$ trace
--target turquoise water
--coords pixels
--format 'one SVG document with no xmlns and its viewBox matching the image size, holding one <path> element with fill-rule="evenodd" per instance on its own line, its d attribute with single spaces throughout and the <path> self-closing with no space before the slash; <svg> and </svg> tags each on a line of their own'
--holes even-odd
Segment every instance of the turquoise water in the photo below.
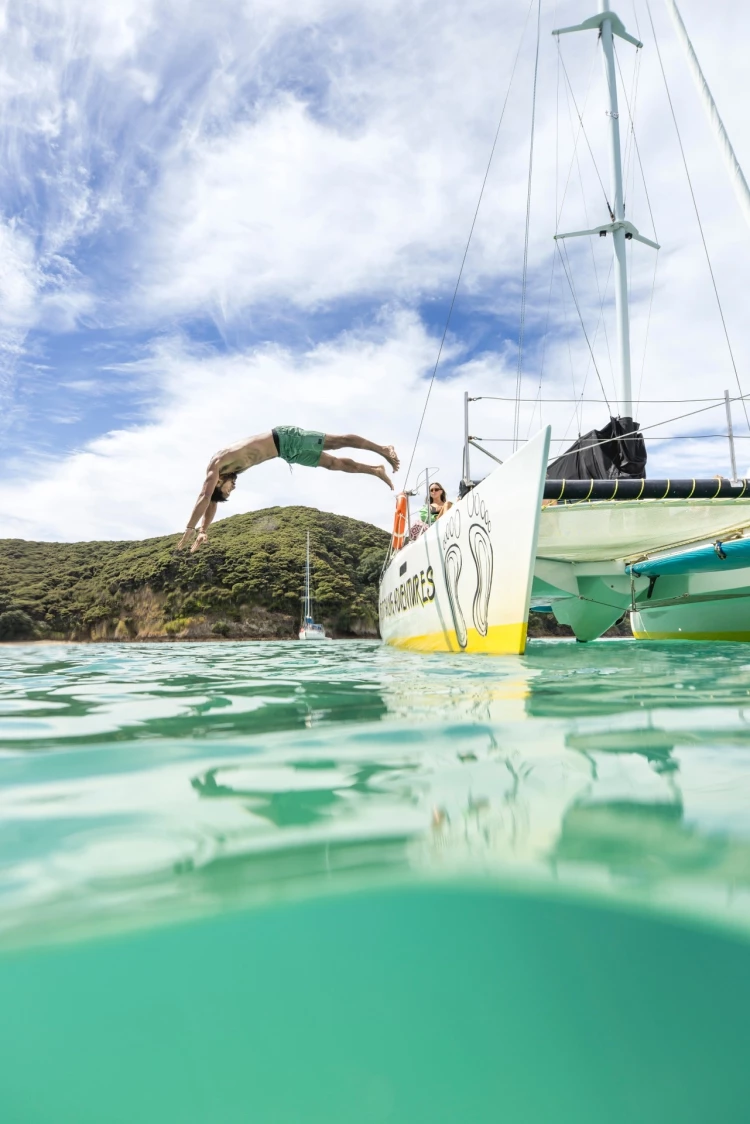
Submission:
<svg viewBox="0 0 750 1124">
<path fill-rule="evenodd" d="M 750 980 L 750 654 L 744 646 L 533 643 L 523 660 L 409 655 L 368 643 L 0 646 L 0 1116 L 4 1122 L 259 1121 L 741 1121 L 750 1117 L 746 1048 Z"/>
</svg>

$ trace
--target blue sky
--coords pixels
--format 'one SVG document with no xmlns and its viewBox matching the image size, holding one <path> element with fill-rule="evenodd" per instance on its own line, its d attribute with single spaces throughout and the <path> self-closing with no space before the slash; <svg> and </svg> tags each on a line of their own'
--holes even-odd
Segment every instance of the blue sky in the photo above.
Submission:
<svg viewBox="0 0 750 1124">
<path fill-rule="evenodd" d="M 288 423 L 394 442 L 407 462 L 528 5 L 527 0 L 380 0 L 373 4 L 343 0 L 180 0 L 25 0 L 0 9 L 0 535 L 53 539 L 126 538 L 177 531 L 185 524 L 210 454 L 245 435 Z M 416 462 L 436 465 L 452 491 L 459 475 L 462 393 L 508 395 L 515 389 L 534 26 L 527 33 Z M 647 398 L 706 397 L 735 387 L 641 0 L 627 0 L 620 14 L 647 42 L 640 59 L 636 129 L 662 249 L 644 369 Z M 585 3 L 544 3 L 531 230 L 524 396 L 536 395 L 554 252 L 555 206 L 570 167 L 575 135 L 551 29 L 590 15 Z M 750 358 L 745 322 L 747 236 L 662 6 L 652 5 L 741 376 Z M 301 502 L 390 524 L 391 498 L 377 481 L 337 477 L 274 463 L 243 477 L 226 515 L 270 504 Z M 741 47 L 750 14 L 734 11 L 732 35 L 694 0 L 683 0 L 682 9 L 741 159 L 750 164 L 750 130 L 737 95 L 747 81 Z M 557 398 L 602 397 L 558 262 L 552 287 L 542 395 Z M 595 36 L 569 36 L 562 50 L 597 161 L 608 186 L 603 89 Z M 591 256 L 604 286 L 611 244 L 571 246 L 579 298 L 607 392 L 613 385 Z M 727 472 L 725 442 L 676 442 L 652 446 L 651 474 Z M 570 230 L 599 219 L 603 204 L 592 162 L 581 141 L 560 222 Z M 634 382 L 640 378 L 653 269 L 651 251 L 639 246 L 632 259 Z M 475 407 L 474 433 L 511 435 L 512 408 L 490 403 Z M 558 437 L 575 437 L 578 425 L 572 406 L 549 404 L 542 411 Z M 629 217 L 650 234 L 643 184 L 634 174 Z M 644 403 L 638 420 L 650 425 L 681 410 Z M 606 421 L 604 402 L 580 414 L 583 429 Z M 721 431 L 718 415 L 671 431 Z M 619 57 L 631 90 L 636 55 L 624 46 Z M 613 343 L 610 282 L 603 317 Z M 525 407 L 523 434 L 540 419 Z M 621 105 L 624 138 L 630 123 Z"/>
</svg>

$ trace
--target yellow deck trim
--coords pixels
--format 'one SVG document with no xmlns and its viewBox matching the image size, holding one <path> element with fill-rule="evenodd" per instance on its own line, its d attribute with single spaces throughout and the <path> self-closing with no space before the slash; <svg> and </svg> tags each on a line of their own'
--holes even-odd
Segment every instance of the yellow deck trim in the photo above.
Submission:
<svg viewBox="0 0 750 1124">
<path fill-rule="evenodd" d="M 750 632 L 746 631 L 724 632 L 689 632 L 684 630 L 677 632 L 672 631 L 666 632 L 639 632 L 633 631 L 634 638 L 638 640 L 678 640 L 701 641 L 750 642 Z"/>
<path fill-rule="evenodd" d="M 489 627 L 487 635 L 483 636 L 475 629 L 469 629 L 466 648 L 461 649 L 457 640 L 455 630 L 441 631 L 424 635 L 408 637 L 393 637 L 386 640 L 389 645 L 405 650 L 427 652 L 461 652 L 500 655 L 520 655 L 525 652 L 527 635 L 527 622 L 517 624 L 497 625 Z"/>
</svg>

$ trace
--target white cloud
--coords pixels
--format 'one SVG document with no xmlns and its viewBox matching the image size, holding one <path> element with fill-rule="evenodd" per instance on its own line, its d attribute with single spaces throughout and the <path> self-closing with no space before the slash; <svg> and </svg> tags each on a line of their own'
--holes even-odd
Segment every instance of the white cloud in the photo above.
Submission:
<svg viewBox="0 0 750 1124">
<path fill-rule="evenodd" d="M 377 442 L 394 443 L 407 463 L 424 399 L 423 374 L 434 361 L 434 343 L 411 314 L 402 312 L 374 331 L 349 333 L 300 355 L 272 345 L 245 355 L 217 356 L 190 349 L 181 339 L 165 339 L 136 372 L 141 380 L 158 382 L 160 395 L 147 424 L 107 434 L 61 462 L 43 465 L 35 472 L 24 471 L 21 492 L 12 483 L 0 484 L 0 510 L 6 535 L 69 540 L 137 537 L 175 532 L 185 525 L 202 482 L 205 467 L 213 452 L 244 435 L 267 431 L 279 424 L 296 424 L 333 433 L 357 432 Z M 300 504 L 318 507 L 389 526 L 393 504 L 390 491 L 373 478 L 289 466 L 277 459 L 246 473 L 221 516 L 277 504 Z M 449 490 L 454 490 L 460 473 L 460 448 L 456 440 L 456 421 L 464 382 L 460 374 L 435 386 L 430 425 L 416 463 L 438 467 Z M 498 373 L 475 363 L 467 389 L 488 390 Z M 377 464 L 374 454 L 354 453 L 355 458 Z"/>
<path fill-rule="evenodd" d="M 28 237 L 9 223 L 0 223 L 0 324 L 6 327 L 25 327 L 34 317 L 33 307 L 38 283 L 37 271 L 33 246 Z"/>
<path fill-rule="evenodd" d="M 167 531 L 183 524 L 209 454 L 242 434 L 285 422 L 328 430 L 353 429 L 410 447 L 437 347 L 413 310 L 430 301 L 436 323 L 447 308 L 527 3 L 483 0 L 353 4 L 348 0 L 226 0 L 215 5 L 167 0 L 40 0 L 7 13 L 0 55 L 0 332 L 7 421 L 13 417 L 12 368 L 29 326 L 68 332 L 89 317 L 99 325 L 137 327 L 157 340 L 147 361 L 131 363 L 123 377 L 143 389 L 149 412 L 142 423 L 88 440 L 17 489 L 10 478 L 0 489 L 3 528 L 32 537 L 126 537 Z M 637 0 L 643 50 L 637 135 L 662 249 L 642 397 L 675 399 L 716 394 L 735 386 L 642 3 Z M 513 393 L 528 136 L 531 41 L 529 37 L 468 259 L 463 289 L 485 313 L 498 315 L 497 354 L 480 359 L 437 388 L 426 421 L 423 456 L 454 483 L 459 470 L 460 391 Z M 743 385 L 750 389 L 745 293 L 750 281 L 746 231 L 663 11 L 654 12 Z M 545 322 L 555 213 L 570 159 L 570 129 L 564 84 L 559 168 L 555 118 L 557 67 L 547 12 L 543 31 L 530 251 L 529 334 L 524 395 L 534 397 L 540 350 L 533 345 Z M 268 465 L 245 477 L 231 510 L 297 500 L 388 523 L 390 502 L 378 483 Z M 693 0 L 681 5 L 741 159 L 750 166 L 750 125 L 735 93 L 747 82 L 741 44 L 750 28 L 750 11 L 735 10 L 730 44 L 725 25 Z M 572 303 L 555 281 L 543 387 L 546 400 L 580 394 L 586 372 L 586 398 L 601 396 Z M 293 318 L 301 311 L 311 341 L 303 350 L 269 343 L 224 357 L 180 343 L 180 328 L 205 317 L 239 331 L 269 313 Z M 567 37 L 562 49 L 580 105 L 593 74 L 585 121 L 606 186 L 608 182 L 601 74 L 593 36 Z M 634 384 L 639 385 L 654 257 L 638 245 L 632 253 Z M 604 202 L 583 140 L 578 151 L 587 182 L 586 202 L 573 181 L 560 224 L 570 229 L 601 216 Z M 710 469 L 724 449 L 686 442 L 652 448 L 652 471 Z M 570 247 L 584 319 L 593 338 L 599 301 L 588 243 Z M 321 310 L 341 323 L 352 301 L 371 302 L 364 324 L 326 344 L 314 314 Z M 509 406 L 476 406 L 482 429 L 505 437 L 512 431 Z M 578 429 L 572 405 L 546 406 L 543 417 L 572 438 Z M 636 174 L 628 214 L 649 233 L 648 209 Z M 638 413 L 645 425 L 681 412 L 669 404 L 646 403 Z M 594 346 L 604 386 L 611 394 L 612 374 L 603 331 Z M 557 5 L 556 23 L 572 23 L 585 14 L 576 0 Z M 610 244 L 594 244 L 601 287 L 608 275 Z M 604 408 L 591 404 L 579 419 L 584 429 L 604 421 Z M 91 367 L 66 383 L 101 382 L 102 370 Z M 623 44 L 619 55 L 628 84 L 634 54 Z M 523 407 L 522 434 L 532 425 L 532 407 Z M 616 334 L 607 309 L 608 340 L 613 354 Z M 720 410 L 706 421 L 719 432 Z"/>
<path fill-rule="evenodd" d="M 404 466 L 394 482 L 403 487 L 436 351 L 436 342 L 411 312 L 395 312 L 374 329 L 348 333 L 299 353 L 273 344 L 230 356 L 192 346 L 177 336 L 162 339 L 149 357 L 117 372 L 149 389 L 154 400 L 146 423 L 107 433 L 65 459 L 41 462 L 35 470 L 25 466 L 18 482 L 0 482 L 0 514 L 7 537 L 76 541 L 86 539 L 129 539 L 177 532 L 186 524 L 211 454 L 232 441 L 286 423 L 333 433 L 357 432 L 375 441 L 396 444 Z M 294 467 L 275 459 L 240 477 L 238 488 L 220 517 L 269 506 L 297 504 L 328 510 L 390 527 L 393 508 L 392 494 L 372 478 Z M 459 346 L 449 338 L 442 377 L 435 382 L 409 483 L 428 465 L 453 495 L 461 473 L 462 397 L 465 390 L 473 396 L 513 396 L 515 367 L 492 354 L 463 363 Z M 484 438 L 512 434 L 511 403 L 488 400 L 472 405 L 472 434 Z M 712 443 L 713 464 L 700 442 L 688 452 L 704 464 L 707 473 L 726 467 L 724 442 Z M 544 418 L 561 434 L 574 413 L 571 405 L 544 404 Z M 492 470 L 492 462 L 474 449 L 471 463 L 475 477 Z M 531 407 L 524 408 L 520 437 L 534 431 Z M 503 459 L 511 453 L 510 443 L 486 445 Z M 546 393 L 553 397 L 565 396 L 565 386 L 551 382 Z M 355 459 L 378 463 L 374 454 L 353 452 Z M 669 467 L 670 455 L 655 449 L 656 457 Z M 593 408 L 594 421 L 603 421 L 601 409 Z M 552 362 L 562 358 L 562 349 L 556 349 Z"/>
<path fill-rule="evenodd" d="M 500 98 L 496 82 L 489 88 L 476 78 L 507 70 L 513 47 L 498 27 L 519 30 L 518 10 L 499 16 L 480 3 L 469 13 L 446 6 L 440 34 L 424 35 L 425 6 L 417 3 L 400 16 L 365 7 L 345 37 L 331 20 L 326 38 L 312 37 L 321 59 L 307 76 L 299 57 L 303 47 L 285 48 L 283 38 L 259 60 L 259 95 L 247 114 L 218 128 L 211 112 L 185 130 L 163 162 L 161 181 L 150 203 L 143 229 L 143 287 L 133 294 L 138 305 L 153 312 L 193 314 L 212 308 L 218 320 L 235 320 L 257 301 L 280 300 L 309 308 L 337 298 L 373 294 L 419 296 L 446 282 L 455 273 L 484 170 Z M 496 179 L 479 226 L 469 276 L 484 264 L 484 271 L 497 276 L 521 238 L 518 224 L 509 221 L 512 206 L 523 198 L 523 163 L 514 157 L 499 194 Z M 509 119 L 500 152 L 506 160 L 524 147 L 524 121 Z M 313 82 L 318 88 L 293 94 L 273 85 L 271 77 L 298 85 Z M 290 73 L 270 75 L 284 62 Z"/>
</svg>

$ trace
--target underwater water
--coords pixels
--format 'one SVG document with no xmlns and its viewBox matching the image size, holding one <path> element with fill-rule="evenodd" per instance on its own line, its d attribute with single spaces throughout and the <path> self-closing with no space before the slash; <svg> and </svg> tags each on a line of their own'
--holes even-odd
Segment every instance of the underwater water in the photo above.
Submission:
<svg viewBox="0 0 750 1124">
<path fill-rule="evenodd" d="M 371 642 L 0 646 L 0 1119 L 3 1123 L 260 1122 L 475 1121 L 563 1122 L 742 1121 L 750 1118 L 747 1027 L 750 1004 L 750 651 L 743 645 L 536 642 L 522 659 L 408 655 Z"/>
</svg>

